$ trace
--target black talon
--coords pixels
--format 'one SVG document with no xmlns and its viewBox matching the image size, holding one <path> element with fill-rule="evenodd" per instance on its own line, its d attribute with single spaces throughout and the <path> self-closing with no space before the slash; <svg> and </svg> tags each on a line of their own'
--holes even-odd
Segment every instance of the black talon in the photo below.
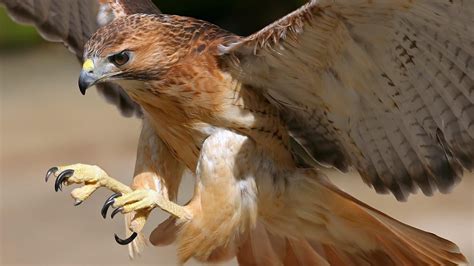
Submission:
<svg viewBox="0 0 474 266">
<path fill-rule="evenodd" d="M 48 182 L 48 180 L 51 175 L 52 174 L 53 174 L 58 171 L 58 167 L 53 167 L 49 169 L 46 174 L 45 178 L 45 182 Z"/>
<path fill-rule="evenodd" d="M 114 204 L 115 198 L 116 198 L 122 195 L 121 193 L 116 193 L 107 198 L 101 210 L 101 214 L 104 219 L 106 218 L 109 207 Z"/>
<path fill-rule="evenodd" d="M 74 206 L 78 206 L 84 202 L 80 200 L 77 200 L 74 204 Z"/>
<path fill-rule="evenodd" d="M 116 209 L 111 213 L 111 218 L 113 219 L 116 214 L 122 211 L 123 211 L 123 207 L 120 207 Z"/>
<path fill-rule="evenodd" d="M 120 239 L 115 233 L 114 235 L 116 242 L 121 245 L 126 245 L 132 242 L 138 235 L 136 232 L 133 232 L 131 236 L 126 239 Z"/>
<path fill-rule="evenodd" d="M 62 190 L 62 183 L 65 181 L 74 174 L 74 170 L 70 169 L 69 169 L 60 173 L 57 178 L 55 182 L 55 191 Z"/>
</svg>

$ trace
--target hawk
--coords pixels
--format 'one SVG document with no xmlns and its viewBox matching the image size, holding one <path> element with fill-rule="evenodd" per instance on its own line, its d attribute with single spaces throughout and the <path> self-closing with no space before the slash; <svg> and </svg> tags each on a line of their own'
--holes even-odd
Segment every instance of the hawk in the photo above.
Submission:
<svg viewBox="0 0 474 266">
<path fill-rule="evenodd" d="M 391 192 L 400 201 L 419 190 L 430 196 L 437 190 L 445 194 L 461 179 L 464 169 L 473 170 L 474 147 L 474 1 L 468 0 L 314 0 L 249 37 L 238 36 L 207 22 L 187 17 L 163 14 L 148 0 L 78 0 L 66 2 L 57 0 L 1 1 L 15 19 L 36 25 L 46 39 L 64 42 L 83 63 L 78 85 L 82 93 L 95 84 L 127 115 L 137 115 L 143 119 L 134 178 L 130 187 L 114 179 L 98 166 L 79 164 L 50 168 L 45 179 L 54 175 L 56 191 L 69 184 L 84 184 L 71 192 L 79 205 L 101 186 L 116 192 L 103 205 L 104 218 L 110 205 L 116 209 L 111 214 L 124 213 L 131 236 L 125 239 L 115 238 L 121 244 L 130 244 L 131 253 L 137 251 L 142 238 L 137 238 L 152 210 L 159 208 L 171 214 L 170 218 L 158 226 L 149 237 L 152 244 L 159 245 L 176 242 L 180 262 L 193 258 L 214 263 L 236 257 L 242 265 L 366 265 L 451 265 L 467 262 L 456 245 L 433 234 L 408 226 L 361 202 L 335 187 L 320 171 L 320 167 L 333 167 L 342 171 L 356 168 L 364 181 L 380 193 Z M 175 203 L 181 177 L 186 169 L 193 172 L 196 182 L 193 198 L 184 207 Z"/>
</svg>

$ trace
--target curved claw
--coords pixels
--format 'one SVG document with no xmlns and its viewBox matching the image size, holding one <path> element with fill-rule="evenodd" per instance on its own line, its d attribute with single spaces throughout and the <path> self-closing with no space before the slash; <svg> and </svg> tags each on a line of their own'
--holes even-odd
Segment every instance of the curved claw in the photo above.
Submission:
<svg viewBox="0 0 474 266">
<path fill-rule="evenodd" d="M 101 210 L 101 214 L 104 219 L 106 218 L 107 214 L 107 212 L 110 206 L 113 205 L 115 198 L 119 197 L 123 194 L 119 193 L 116 193 L 107 198 Z"/>
<path fill-rule="evenodd" d="M 58 167 L 53 167 L 49 169 L 46 174 L 45 178 L 45 182 L 48 182 L 48 180 L 51 175 L 52 174 L 53 174 L 58 171 Z"/>
<path fill-rule="evenodd" d="M 133 232 L 131 236 L 125 239 L 123 239 L 119 238 L 115 233 L 114 235 L 116 242 L 121 245 L 126 245 L 132 242 L 138 235 L 136 232 Z"/>
<path fill-rule="evenodd" d="M 55 182 L 55 191 L 62 190 L 62 183 L 65 181 L 74 174 L 74 170 L 70 169 L 69 169 L 60 173 L 57 178 Z"/>
<path fill-rule="evenodd" d="M 120 207 L 116 209 L 111 213 L 111 218 L 113 219 L 116 214 L 123 211 L 123 207 Z"/>
</svg>

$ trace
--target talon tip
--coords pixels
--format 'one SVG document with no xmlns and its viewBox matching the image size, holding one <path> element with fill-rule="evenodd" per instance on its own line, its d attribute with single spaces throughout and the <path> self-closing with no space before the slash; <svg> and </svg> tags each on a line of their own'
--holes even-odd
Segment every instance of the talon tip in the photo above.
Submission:
<svg viewBox="0 0 474 266">
<path fill-rule="evenodd" d="M 74 206 L 78 206 L 84 202 L 81 200 L 76 200 L 74 204 Z"/>
<path fill-rule="evenodd" d="M 109 205 L 108 207 L 108 205 L 104 205 L 101 210 L 101 215 L 105 220 L 106 218 Z"/>
<path fill-rule="evenodd" d="M 138 235 L 136 232 L 133 232 L 131 236 L 125 239 L 122 239 L 117 236 L 117 234 L 114 234 L 115 239 L 118 244 L 122 245 L 126 245 L 132 242 Z"/>
<path fill-rule="evenodd" d="M 111 219 L 113 219 L 116 214 L 123 211 L 123 207 L 120 207 L 116 209 L 111 213 Z"/>
<path fill-rule="evenodd" d="M 112 194 L 109 198 L 107 198 L 101 210 L 101 214 L 104 219 L 106 219 L 107 213 L 110 206 L 113 205 L 114 202 L 117 197 L 121 196 L 121 193 L 114 193 L 116 194 Z"/>
<path fill-rule="evenodd" d="M 69 169 L 60 173 L 56 179 L 55 184 L 55 191 L 61 190 L 62 192 L 62 183 L 65 181 L 74 174 L 74 170 L 70 169 Z"/>
<path fill-rule="evenodd" d="M 45 176 L 45 182 L 48 182 L 50 176 L 59 170 L 58 167 L 53 167 L 51 168 L 50 168 L 47 172 Z"/>
</svg>

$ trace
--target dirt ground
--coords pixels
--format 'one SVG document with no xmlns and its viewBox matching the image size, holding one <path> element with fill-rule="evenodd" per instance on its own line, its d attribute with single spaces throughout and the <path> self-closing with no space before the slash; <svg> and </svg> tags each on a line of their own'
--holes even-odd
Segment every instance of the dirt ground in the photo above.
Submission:
<svg viewBox="0 0 474 266">
<path fill-rule="evenodd" d="M 133 171 L 136 147 L 140 126 L 139 120 L 122 118 L 112 105 L 107 104 L 91 89 L 85 97 L 80 95 L 76 85 L 80 65 L 60 46 L 47 46 L 40 49 L 11 53 L 0 53 L 0 114 L 1 118 L 0 145 L 1 156 L 0 167 L 0 206 L 1 216 L 0 261 L 2 265 L 36 264 L 41 265 L 104 265 L 108 264 L 119 265 L 149 264 L 158 265 L 175 265 L 175 247 L 158 248 L 148 247 L 142 256 L 130 262 L 126 248 L 115 244 L 113 233 L 123 236 L 123 224 L 121 218 L 103 220 L 99 213 L 101 205 L 110 192 L 103 190 L 98 191 L 87 201 L 78 207 L 73 207 L 73 201 L 67 193 L 72 189 L 68 188 L 63 192 L 55 193 L 52 183 L 44 184 L 44 173 L 49 167 L 60 164 L 83 163 L 97 164 L 107 170 L 110 175 L 129 183 Z M 334 172 L 329 172 L 330 177 L 339 185 L 354 196 L 404 222 L 439 235 L 457 243 L 470 260 L 474 261 L 474 193 L 474 175 L 467 175 L 450 195 L 439 195 L 429 198 L 419 195 L 411 197 L 407 203 L 397 203 L 392 196 L 376 194 L 364 185 L 356 174 L 344 175 Z M 182 190 L 183 199 L 189 198 L 192 185 L 191 180 L 186 180 Z M 156 223 L 166 217 L 161 211 L 155 211 L 152 218 Z M 146 228 L 147 233 L 153 229 L 153 224 L 149 223 Z M 197 264 L 191 261 L 188 265 Z"/>
</svg>

